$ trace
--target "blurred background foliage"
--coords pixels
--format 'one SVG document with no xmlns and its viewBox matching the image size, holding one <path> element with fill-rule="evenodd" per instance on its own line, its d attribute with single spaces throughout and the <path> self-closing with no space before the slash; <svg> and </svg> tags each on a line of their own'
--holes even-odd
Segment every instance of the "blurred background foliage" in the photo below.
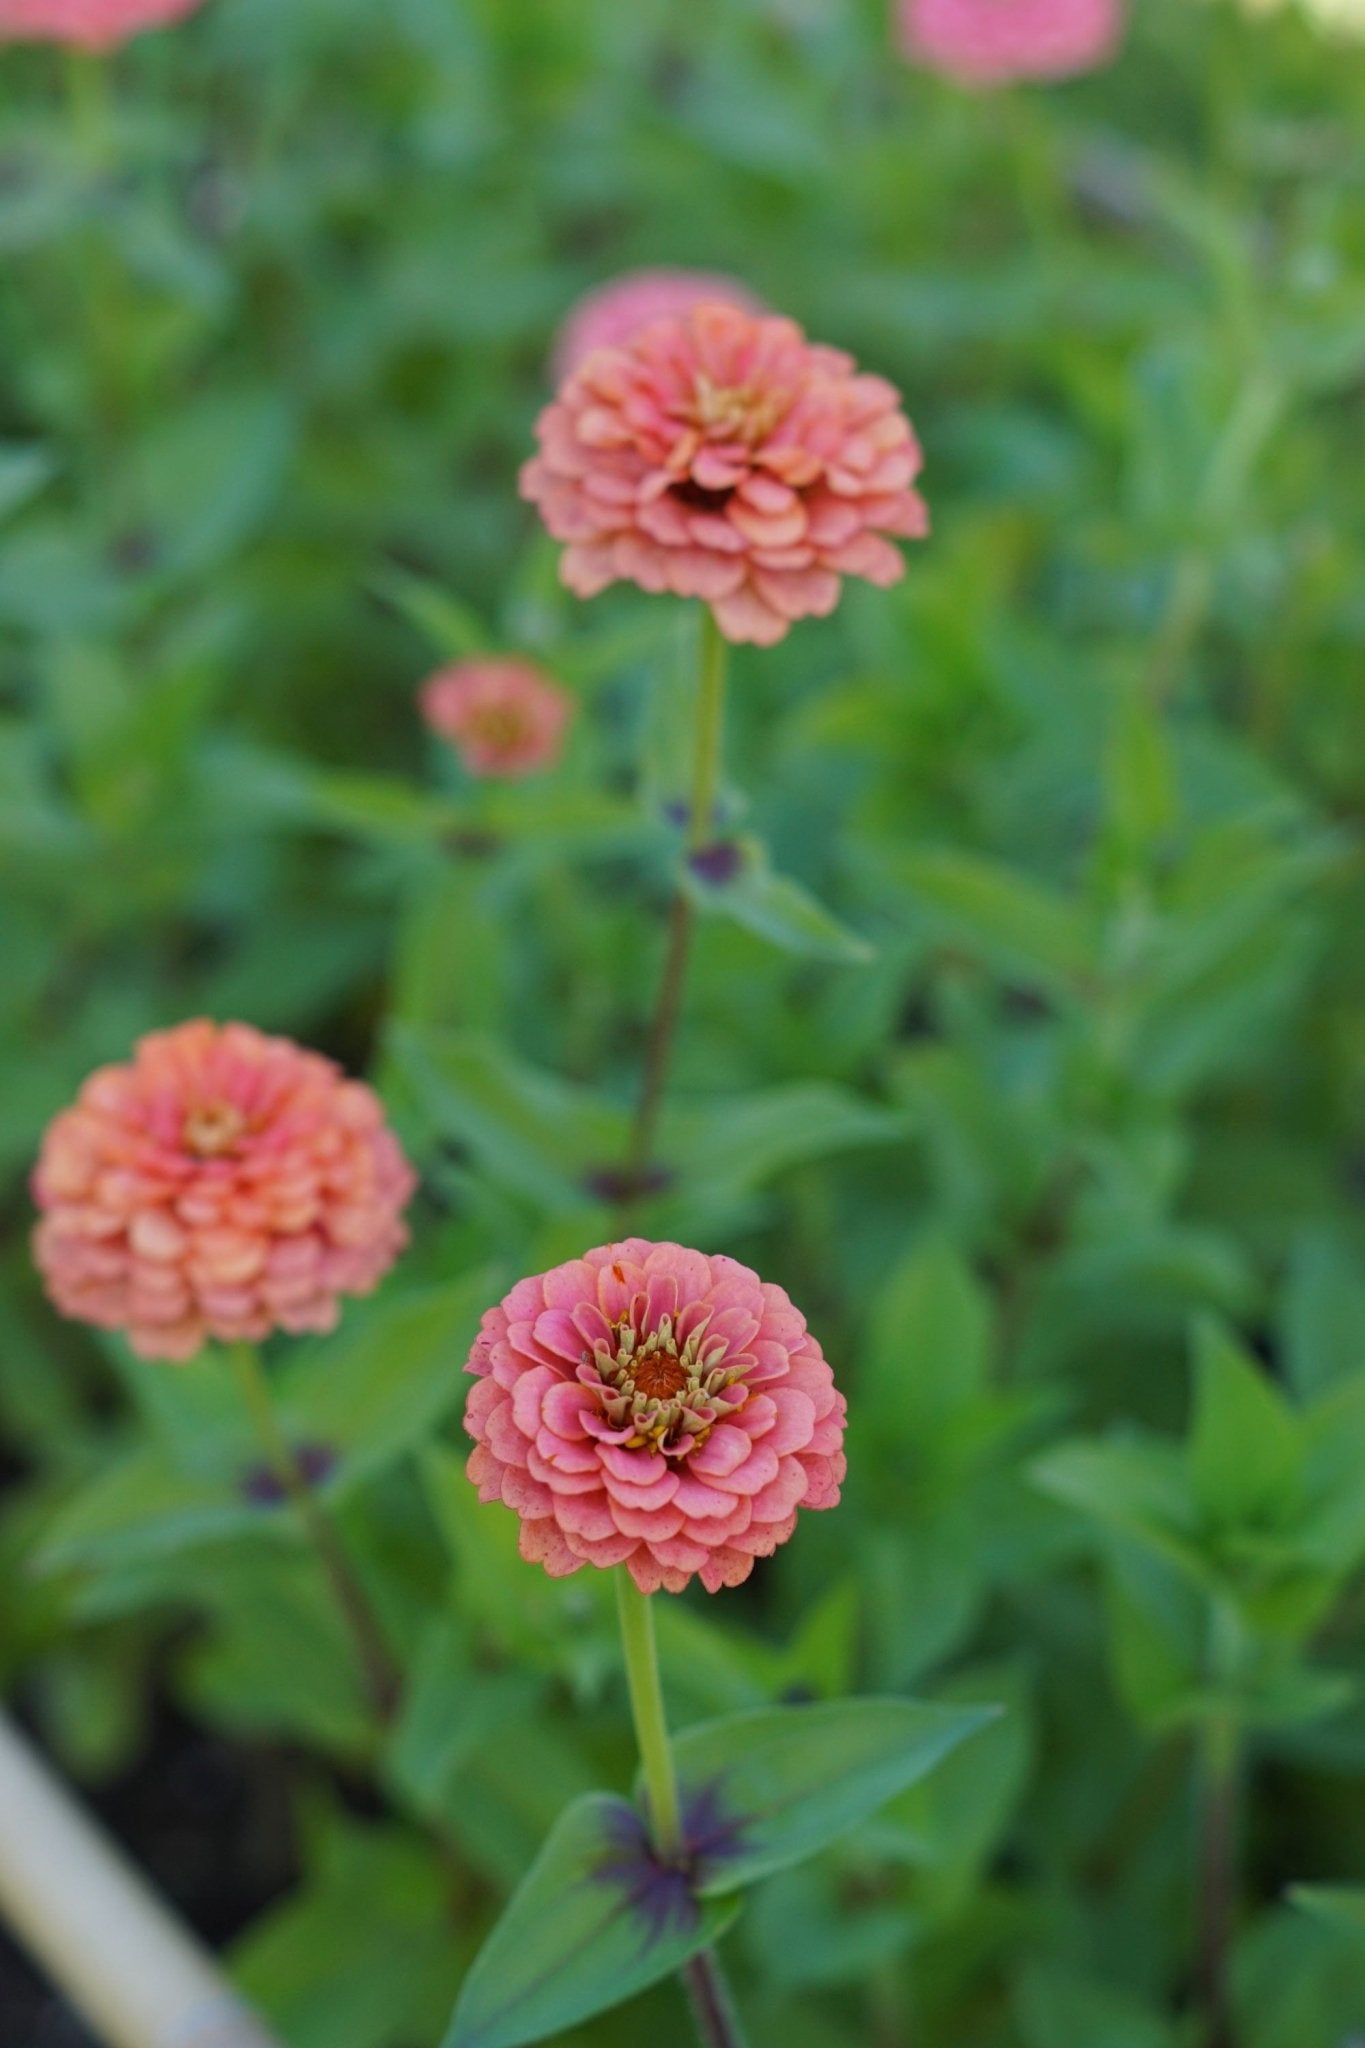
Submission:
<svg viewBox="0 0 1365 2048">
<path fill-rule="evenodd" d="M 293 2048 L 431 2048 L 479 1935 L 568 1798 L 633 1771 L 604 1583 L 553 1584 L 516 1560 L 513 1518 L 478 1505 L 462 1474 L 460 1368 L 478 1313 L 511 1279 L 613 1234 L 611 1197 L 660 958 L 695 619 L 630 591 L 578 606 L 516 492 L 556 325 L 581 290 L 642 262 L 721 267 L 900 385 L 926 448 L 935 531 L 894 593 L 850 589 L 837 616 L 735 661 L 726 815 L 756 848 L 736 881 L 707 890 L 659 1191 L 642 1226 L 750 1259 L 805 1307 L 851 1398 L 850 1491 L 737 1594 L 669 1603 L 661 1622 L 674 1718 L 861 1686 L 1008 1703 L 1008 1716 L 829 1859 L 765 1885 L 728 1944 L 756 2039 L 799 2048 L 1190 2048 L 1208 2038 L 1197 2015 L 1201 1764 L 1235 1753 L 1243 1782 L 1234 1975 L 1236 2048 L 1338 2048 L 1365 2029 L 1365 1915 L 1338 1891 L 1365 1876 L 1365 1232 L 1365 968 L 1360 828 L 1365 799 L 1365 48 L 1191 0 L 1142 0 L 1121 61 L 1075 86 L 975 98 L 892 59 L 880 0 L 391 0 L 211 0 L 191 23 L 122 54 L 105 107 L 66 86 L 57 52 L 6 50 L 0 99 L 0 1166 L 7 1237 L 0 1302 L 0 1676 L 31 1722 L 238 1966 Z M 47 1117 L 140 1032 L 203 1011 L 289 1032 L 376 1076 L 423 1174 L 414 1250 L 376 1302 L 276 1361 L 295 1433 L 332 1457 L 328 1491 L 410 1670 L 403 1720 L 376 1756 L 337 1627 L 284 1515 L 249 1488 L 251 1455 L 218 1364 L 153 1369 L 53 1318 L 28 1268 L 26 1172 Z M 441 656 L 497 646 L 534 652 L 582 699 L 566 766 L 518 789 L 471 785 L 417 723 L 414 688 Z M 668 1987 L 575 2039 L 684 2041 L 681 2002 Z"/>
</svg>

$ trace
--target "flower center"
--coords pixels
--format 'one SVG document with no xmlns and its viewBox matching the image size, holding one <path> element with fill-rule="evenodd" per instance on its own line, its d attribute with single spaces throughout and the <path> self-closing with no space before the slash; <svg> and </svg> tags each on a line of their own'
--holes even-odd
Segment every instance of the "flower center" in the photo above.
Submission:
<svg viewBox="0 0 1365 2048">
<path fill-rule="evenodd" d="M 615 1428 L 634 1425 L 628 1448 L 649 1447 L 679 1456 L 705 1440 L 713 1424 L 743 1405 L 748 1393 L 742 1382 L 742 1369 L 727 1366 L 724 1337 L 708 1337 L 705 1321 L 680 1345 L 672 1316 L 662 1315 L 656 1329 L 642 1334 L 631 1320 L 620 1321 L 613 1328 L 614 1350 L 603 1341 L 591 1357 L 602 1382 L 604 1411 Z"/>
<path fill-rule="evenodd" d="M 493 705 L 476 711 L 468 721 L 471 736 L 496 749 L 508 749 L 518 744 L 524 736 L 525 724 L 521 712 L 513 706 Z"/>
<path fill-rule="evenodd" d="M 788 409 L 789 395 L 781 389 L 760 390 L 749 384 L 731 387 L 716 384 L 701 370 L 695 373 L 692 422 L 705 433 L 723 440 L 740 440 L 753 447 L 768 436 Z"/>
<path fill-rule="evenodd" d="M 643 1358 L 632 1376 L 636 1392 L 650 1398 L 667 1400 L 687 1386 L 688 1375 L 687 1369 L 676 1356 L 661 1353 Z"/>
<path fill-rule="evenodd" d="M 241 1110 L 229 1102 L 214 1101 L 196 1106 L 186 1117 L 183 1129 L 183 1141 L 187 1149 L 196 1156 L 205 1159 L 220 1156 L 231 1149 L 245 1128 L 246 1120 Z"/>
</svg>

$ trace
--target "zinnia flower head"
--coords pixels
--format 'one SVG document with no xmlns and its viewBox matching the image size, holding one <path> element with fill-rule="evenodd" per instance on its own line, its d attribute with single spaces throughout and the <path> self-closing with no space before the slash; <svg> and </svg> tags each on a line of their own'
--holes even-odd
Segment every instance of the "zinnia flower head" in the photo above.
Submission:
<svg viewBox="0 0 1365 2048">
<path fill-rule="evenodd" d="M 201 0 L 0 0 L 0 40 L 52 41 L 96 52 L 112 50 L 137 34 L 174 22 L 194 11 Z"/>
<path fill-rule="evenodd" d="M 858 374 L 847 354 L 811 343 L 792 321 L 709 302 L 680 317 L 653 322 L 622 347 L 598 349 L 571 374 L 538 423 L 539 454 L 522 470 L 522 494 L 536 503 L 552 536 L 566 544 L 560 577 L 579 597 L 591 597 L 617 580 L 708 602 L 722 633 L 733 641 L 774 645 L 799 618 L 832 612 L 846 574 L 887 586 L 903 575 L 903 559 L 889 537 L 920 538 L 927 530 L 927 508 L 911 486 L 921 466 L 921 454 L 894 387 L 878 377 Z"/>
<path fill-rule="evenodd" d="M 41 1216 L 34 1235 L 35 1258 L 55 1306 L 66 1315 L 125 1333 L 143 1357 L 186 1360 L 209 1339 L 259 1341 L 273 1330 L 328 1331 L 339 1319 L 339 1296 L 371 1292 L 407 1241 L 402 1215 L 416 1181 L 372 1091 L 317 1054 L 243 1024 L 197 1020 L 141 1039 L 130 1062 L 98 1069 L 47 1131 L 32 1183 Z"/>
<path fill-rule="evenodd" d="M 661 318 L 685 316 L 697 305 L 708 302 L 728 304 L 754 314 L 762 310 L 761 302 L 739 281 L 718 273 L 658 268 L 633 271 L 616 278 L 583 296 L 565 321 L 556 340 L 552 365 L 556 382 L 563 382 L 596 348 L 625 346 L 642 328 Z"/>
<path fill-rule="evenodd" d="M 572 708 L 570 695 L 529 662 L 519 659 L 487 658 L 460 662 L 435 673 L 422 688 L 420 702 L 425 721 L 435 733 L 454 744 L 467 771 L 479 777 L 517 778 L 553 765 L 559 757 Z"/>
<path fill-rule="evenodd" d="M 975 86 L 994 86 L 1017 80 L 1060 78 L 1099 68 L 1113 58 L 1124 28 L 1123 0 L 900 0 L 900 28 L 903 47 L 911 58 L 962 83 Z"/>
<path fill-rule="evenodd" d="M 846 1468 L 842 1447 L 846 1406 L 819 1347 L 785 1292 L 729 1257 L 630 1238 L 521 1282 L 485 1318 L 467 1367 L 479 1380 L 469 1396 L 465 1426 L 476 1441 L 468 1469 L 484 1501 L 502 1500 L 521 1516 L 521 1553 L 555 1577 L 624 1563 L 642 1592 L 681 1591 L 694 1574 L 712 1591 L 739 1583 L 793 1531 L 798 1509 L 834 1507 Z"/>
</svg>

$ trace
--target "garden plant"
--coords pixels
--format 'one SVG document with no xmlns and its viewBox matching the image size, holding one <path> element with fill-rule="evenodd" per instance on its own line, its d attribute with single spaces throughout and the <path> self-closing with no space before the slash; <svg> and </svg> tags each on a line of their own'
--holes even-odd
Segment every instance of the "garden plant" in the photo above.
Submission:
<svg viewBox="0 0 1365 2048">
<path fill-rule="evenodd" d="M 1340 0 L 470 0 L 0 0 L 0 1696 L 289 2048 L 684 2048 L 1358 2048 L 1365 2035 L 1365 158 L 1365 8 Z M 89 2035 L 0 1928 L 0 2042 L 85 2048 Z"/>
</svg>

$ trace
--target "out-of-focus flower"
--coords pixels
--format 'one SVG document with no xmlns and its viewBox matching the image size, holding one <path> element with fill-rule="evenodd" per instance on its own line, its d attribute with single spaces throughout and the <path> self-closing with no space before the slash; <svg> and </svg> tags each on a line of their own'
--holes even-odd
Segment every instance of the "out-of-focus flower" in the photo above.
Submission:
<svg viewBox="0 0 1365 2048">
<path fill-rule="evenodd" d="M 460 662 L 435 673 L 423 686 L 419 700 L 424 719 L 435 733 L 454 744 L 467 771 L 479 777 L 518 778 L 553 765 L 558 760 L 574 703 L 567 692 L 523 659 L 485 658 Z"/>
<path fill-rule="evenodd" d="M 193 12 L 202 0 L 0 0 L 0 41 L 53 41 L 96 52 L 111 50 L 144 31 L 162 27 Z"/>
<path fill-rule="evenodd" d="M 198 1020 L 141 1039 L 130 1063 L 100 1068 L 46 1132 L 32 1185 L 40 1216 L 33 1248 L 50 1297 L 62 1314 L 124 1332 L 142 1357 L 186 1360 L 208 1341 L 258 1341 L 277 1327 L 292 1332 L 329 1330 L 338 1320 L 341 1296 L 369 1293 L 407 1242 L 402 1215 L 416 1182 L 375 1094 L 323 1057 L 246 1025 Z"/>
<path fill-rule="evenodd" d="M 1063 78 L 1098 68 L 1113 59 L 1124 28 L 1124 0 L 899 0 L 899 24 L 902 47 L 913 60 L 971 86 L 996 86 L 1016 80 Z"/>
<path fill-rule="evenodd" d="M 740 282 L 722 274 L 672 269 L 644 269 L 622 275 L 583 296 L 563 324 L 555 343 L 552 367 L 557 384 L 570 375 L 598 347 L 623 347 L 645 326 L 659 319 L 686 316 L 697 304 L 724 303 L 754 314 L 762 311 L 761 301 Z"/>
<path fill-rule="evenodd" d="M 793 322 L 708 302 L 684 316 L 650 323 L 626 347 L 597 350 L 569 377 L 538 423 L 539 454 L 523 468 L 521 486 L 564 549 L 561 580 L 585 598 L 620 580 L 709 602 L 721 632 L 732 641 L 773 645 L 802 617 L 832 612 L 845 574 L 889 586 L 905 572 L 892 538 L 920 538 L 927 532 L 927 510 L 913 485 L 923 459 L 894 387 L 879 377 L 858 374 L 850 356 L 810 342 Z"/>
<path fill-rule="evenodd" d="M 846 1467 L 842 1447 L 846 1406 L 817 1343 L 784 1291 L 728 1257 L 630 1238 L 523 1281 L 485 1317 L 467 1369 L 479 1379 L 469 1398 L 465 1425 L 476 1441 L 468 1469 L 484 1501 L 502 1500 L 521 1516 L 521 1554 L 555 1576 L 624 1563 L 642 1592 L 681 1591 L 694 1574 L 712 1591 L 739 1583 L 793 1531 L 798 1509 L 834 1507 Z"/>
</svg>

